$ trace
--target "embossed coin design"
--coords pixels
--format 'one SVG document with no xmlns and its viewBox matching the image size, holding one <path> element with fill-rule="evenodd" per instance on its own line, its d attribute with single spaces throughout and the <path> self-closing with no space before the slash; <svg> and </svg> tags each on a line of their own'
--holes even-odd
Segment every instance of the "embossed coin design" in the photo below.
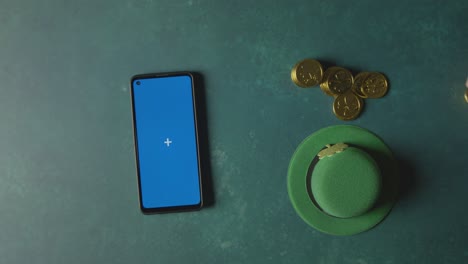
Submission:
<svg viewBox="0 0 468 264">
<path fill-rule="evenodd" d="M 326 86 L 331 93 L 336 96 L 345 93 L 352 88 L 352 87 L 354 80 L 353 76 L 350 71 L 344 68 L 338 67 L 333 67 L 329 69 L 331 70 L 330 74 L 326 80 Z"/>
<path fill-rule="evenodd" d="M 352 92 L 348 92 L 348 93 L 337 96 L 334 101 L 333 106 L 333 112 L 339 119 L 344 120 L 352 120 L 358 117 L 362 110 L 363 106 L 363 100 Z"/>
<path fill-rule="evenodd" d="M 378 98 L 382 97 L 387 93 L 388 87 L 388 83 L 386 78 L 383 74 L 375 72 L 373 72 L 366 78 L 361 88 L 361 92 L 366 96 L 369 98 Z"/>
<path fill-rule="evenodd" d="M 322 82 L 320 83 L 320 87 L 323 92 L 330 96 L 335 96 L 335 94 L 331 92 L 328 85 L 329 83 L 330 77 L 340 68 L 335 66 L 336 67 L 331 67 L 326 70 L 323 75 Z"/>
<path fill-rule="evenodd" d="M 362 87 L 364 83 L 364 82 L 370 74 L 369 72 L 361 72 L 355 76 L 354 81 L 352 88 L 352 91 L 357 95 L 362 98 L 367 98 L 367 96 L 363 93 L 362 92 Z"/>
<path fill-rule="evenodd" d="M 304 88 L 318 85 L 322 81 L 323 73 L 323 68 L 321 64 L 317 61 L 312 59 L 305 59 L 294 66 L 291 72 L 291 78 L 294 83 L 299 86 Z"/>
</svg>

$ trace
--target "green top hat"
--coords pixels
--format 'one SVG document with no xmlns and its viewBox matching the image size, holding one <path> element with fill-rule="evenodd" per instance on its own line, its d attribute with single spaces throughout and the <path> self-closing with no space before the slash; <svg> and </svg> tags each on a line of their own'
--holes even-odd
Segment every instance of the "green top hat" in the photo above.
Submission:
<svg viewBox="0 0 468 264">
<path fill-rule="evenodd" d="M 368 230 L 382 221 L 389 212 L 397 198 L 398 186 L 397 164 L 390 150 L 381 139 L 367 130 L 354 126 L 339 125 L 322 129 L 312 134 L 301 143 L 293 155 L 288 170 L 288 192 L 293 206 L 302 219 L 311 226 L 325 233 L 336 235 L 352 235 Z"/>
</svg>

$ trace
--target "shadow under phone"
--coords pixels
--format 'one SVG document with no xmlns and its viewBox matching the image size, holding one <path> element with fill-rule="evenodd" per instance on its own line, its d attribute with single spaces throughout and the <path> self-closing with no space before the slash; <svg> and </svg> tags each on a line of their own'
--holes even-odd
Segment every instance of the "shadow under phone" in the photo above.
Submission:
<svg viewBox="0 0 468 264">
<path fill-rule="evenodd" d="M 191 72 L 194 77 L 195 89 L 197 124 L 200 159 L 200 165 L 202 185 L 203 207 L 212 207 L 215 203 L 215 197 L 213 185 L 213 180 L 211 170 L 209 138 L 206 97 L 206 90 L 203 76 L 197 72 Z"/>
</svg>

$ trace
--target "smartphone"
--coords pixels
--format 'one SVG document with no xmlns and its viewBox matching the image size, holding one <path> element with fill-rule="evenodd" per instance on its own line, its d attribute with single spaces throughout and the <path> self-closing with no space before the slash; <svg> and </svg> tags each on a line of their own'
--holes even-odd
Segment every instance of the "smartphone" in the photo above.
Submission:
<svg viewBox="0 0 468 264">
<path fill-rule="evenodd" d="M 157 213 L 200 209 L 203 203 L 199 148 L 198 141 L 194 75 L 188 72 L 148 74 L 134 76 L 131 80 L 131 90 L 135 147 L 140 207 L 143 213 Z"/>
</svg>

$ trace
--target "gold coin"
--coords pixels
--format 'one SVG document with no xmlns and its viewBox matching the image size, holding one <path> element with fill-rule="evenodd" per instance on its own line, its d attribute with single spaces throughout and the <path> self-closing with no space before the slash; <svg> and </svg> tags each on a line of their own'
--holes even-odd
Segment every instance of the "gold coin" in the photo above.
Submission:
<svg viewBox="0 0 468 264">
<path fill-rule="evenodd" d="M 297 85 L 301 87 L 311 87 L 317 85 L 322 81 L 323 73 L 323 68 L 321 64 L 317 61 L 312 59 L 306 59 L 301 61 L 294 66 L 291 72 L 291 78 L 293 82 Z"/>
<path fill-rule="evenodd" d="M 363 93 L 362 92 L 362 87 L 364 83 L 364 82 L 370 74 L 369 72 L 361 72 L 354 77 L 354 82 L 352 87 L 352 91 L 357 95 L 362 98 L 367 98 L 367 96 Z"/>
<path fill-rule="evenodd" d="M 326 93 L 326 94 L 330 96 L 334 96 L 334 95 L 330 90 L 328 86 L 328 80 L 331 75 L 336 71 L 338 67 L 331 67 L 326 70 L 323 75 L 322 82 L 320 83 L 320 87 L 322 91 Z"/>
<path fill-rule="evenodd" d="M 362 86 L 361 87 L 361 92 L 366 96 L 369 98 L 378 98 L 382 97 L 387 93 L 388 89 L 388 82 L 386 78 L 383 74 L 375 72 L 373 72 L 369 74 L 369 75 L 365 80 Z"/>
<path fill-rule="evenodd" d="M 356 119 L 362 111 L 364 104 L 363 100 L 352 92 L 347 92 L 349 93 L 342 94 L 336 97 L 333 104 L 333 111 L 336 116 L 340 119 L 345 121 L 350 120 Z"/>
<path fill-rule="evenodd" d="M 350 71 L 344 68 L 338 67 L 332 67 L 327 69 L 328 73 L 327 78 L 323 80 L 325 82 L 323 86 L 329 91 L 332 95 L 337 96 L 345 93 L 352 88 L 354 80 L 353 76 Z"/>
</svg>

